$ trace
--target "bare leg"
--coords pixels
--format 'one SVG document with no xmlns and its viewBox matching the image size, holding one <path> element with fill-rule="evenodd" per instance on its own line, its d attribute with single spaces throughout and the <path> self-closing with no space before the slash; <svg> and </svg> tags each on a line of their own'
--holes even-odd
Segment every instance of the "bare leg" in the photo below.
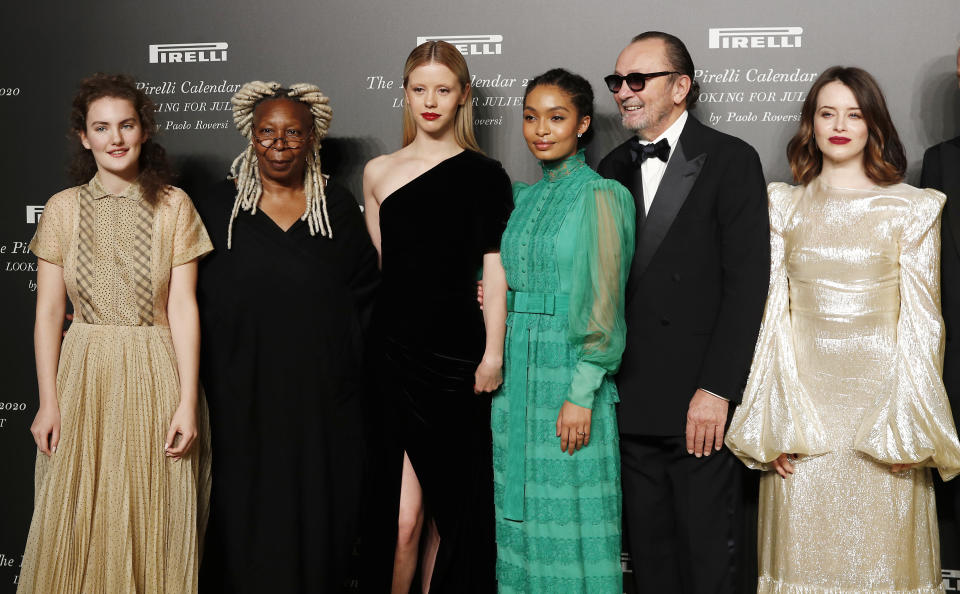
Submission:
<svg viewBox="0 0 960 594">
<path fill-rule="evenodd" d="M 422 562 L 422 582 L 423 586 L 422 590 L 423 594 L 428 594 L 430 589 L 431 581 L 440 542 L 440 536 L 437 529 L 435 521 L 431 519 L 428 524 L 427 528 L 428 532 L 424 546 Z"/>
<path fill-rule="evenodd" d="M 420 536 L 424 518 L 422 502 L 422 492 L 420 484 L 409 458 L 405 451 L 403 464 L 397 539 L 391 593 L 396 594 L 408 594 L 416 569 Z"/>
</svg>

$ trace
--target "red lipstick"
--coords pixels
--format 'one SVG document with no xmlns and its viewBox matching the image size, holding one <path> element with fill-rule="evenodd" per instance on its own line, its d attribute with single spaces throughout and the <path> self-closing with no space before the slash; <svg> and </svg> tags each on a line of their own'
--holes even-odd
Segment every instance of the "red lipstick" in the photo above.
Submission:
<svg viewBox="0 0 960 594">
<path fill-rule="evenodd" d="M 843 145 L 848 143 L 852 140 L 850 138 L 839 136 L 833 136 L 828 139 L 830 143 L 835 144 Z"/>
<path fill-rule="evenodd" d="M 423 112 L 420 116 L 429 121 L 437 120 L 440 116 L 441 118 L 440 114 L 432 112 Z"/>
</svg>

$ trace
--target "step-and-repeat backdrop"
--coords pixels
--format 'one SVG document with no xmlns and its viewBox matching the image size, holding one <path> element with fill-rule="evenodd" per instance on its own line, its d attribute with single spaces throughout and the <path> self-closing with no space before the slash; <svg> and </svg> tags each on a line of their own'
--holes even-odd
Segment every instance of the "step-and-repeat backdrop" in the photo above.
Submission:
<svg viewBox="0 0 960 594">
<path fill-rule="evenodd" d="M 253 79 L 316 83 L 331 97 L 334 113 L 331 136 L 324 144 L 324 167 L 359 197 L 362 167 L 369 158 L 401 147 L 401 70 L 408 51 L 426 39 L 447 39 L 464 53 L 473 76 L 475 125 L 480 145 L 517 180 L 536 181 L 540 170 L 522 140 L 520 114 L 526 80 L 550 67 L 563 66 L 590 79 L 597 97 L 596 136 L 587 154 L 592 164 L 626 137 L 602 77 L 612 71 L 618 53 L 634 34 L 650 29 L 672 32 L 685 41 L 693 56 L 702 90 L 694 115 L 702 121 L 746 140 L 759 150 L 768 180 L 790 180 L 784 149 L 795 129 L 803 99 L 819 72 L 834 64 L 858 65 L 873 73 L 882 85 L 910 159 L 909 181 L 917 182 L 923 148 L 960 133 L 960 107 L 955 58 L 960 38 L 960 4 L 956 0 L 772 2 L 768 0 L 728 0 L 673 2 L 595 0 L 591 2 L 482 0 L 382 2 L 371 0 L 343 2 L 230 0 L 129 2 L 106 0 L 95 2 L 37 2 L 6 7 L 0 28 L 6 49 L 0 64 L 0 133 L 3 198 L 0 202 L 0 293 L 3 317 L 0 343 L 0 594 L 14 591 L 32 507 L 34 446 L 28 429 L 38 404 L 31 343 L 37 260 L 26 251 L 48 196 L 69 185 L 64 169 L 68 158 L 67 117 L 76 81 L 95 71 L 131 73 L 157 104 L 160 139 L 175 159 L 185 190 L 226 175 L 229 162 L 245 145 L 232 126 L 229 99 L 242 83 Z M 941 517 L 946 590 L 960 591 L 960 557 L 953 518 Z"/>
</svg>

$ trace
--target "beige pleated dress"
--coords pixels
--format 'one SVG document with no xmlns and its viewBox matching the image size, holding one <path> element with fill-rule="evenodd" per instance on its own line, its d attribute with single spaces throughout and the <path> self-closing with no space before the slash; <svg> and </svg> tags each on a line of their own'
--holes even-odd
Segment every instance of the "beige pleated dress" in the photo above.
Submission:
<svg viewBox="0 0 960 594">
<path fill-rule="evenodd" d="M 772 260 L 770 292 L 747 388 L 729 429 L 726 443 L 748 466 L 762 470 L 759 504 L 759 592 L 783 594 L 850 594 L 871 592 L 925 594 L 943 592 L 940 570 L 938 527 L 930 468 L 935 466 L 946 480 L 960 472 L 960 447 L 941 377 L 943 338 L 939 284 L 939 228 L 943 194 L 902 184 L 866 190 L 831 188 L 816 179 L 803 188 L 776 183 L 769 187 Z M 793 474 L 783 479 L 768 464 L 782 453 L 801 453 Z M 889 470 L 892 463 L 915 463 L 919 466 L 893 475 Z"/>
<path fill-rule="evenodd" d="M 164 455 L 164 440 L 180 398 L 177 365 L 166 311 L 171 269 L 208 253 L 213 247 L 188 195 L 175 187 L 154 207 L 149 206 L 136 182 L 118 196 L 107 193 L 96 176 L 89 184 L 59 192 L 48 201 L 30 248 L 40 258 L 62 267 L 75 318 L 62 344 L 57 379 L 57 396 L 61 417 L 61 435 L 57 451 L 49 457 L 38 452 L 35 479 L 35 507 L 20 575 L 18 593 L 186 594 L 197 591 L 198 562 L 209 491 L 209 432 L 203 400 L 198 415 L 201 436 L 189 454 L 177 463 Z"/>
</svg>

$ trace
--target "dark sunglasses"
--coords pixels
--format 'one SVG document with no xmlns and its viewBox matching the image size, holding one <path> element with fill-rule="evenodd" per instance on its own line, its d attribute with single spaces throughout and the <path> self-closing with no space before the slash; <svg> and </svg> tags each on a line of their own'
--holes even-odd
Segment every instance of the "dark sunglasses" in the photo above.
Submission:
<svg viewBox="0 0 960 594">
<path fill-rule="evenodd" d="M 661 71 L 663 72 L 645 73 L 634 72 L 624 75 L 612 74 L 604 77 L 604 81 L 611 92 L 615 93 L 620 91 L 623 82 L 625 81 L 630 89 L 635 92 L 639 92 L 643 90 L 648 79 L 674 74 L 681 74 L 680 72 L 672 71 Z"/>
</svg>

